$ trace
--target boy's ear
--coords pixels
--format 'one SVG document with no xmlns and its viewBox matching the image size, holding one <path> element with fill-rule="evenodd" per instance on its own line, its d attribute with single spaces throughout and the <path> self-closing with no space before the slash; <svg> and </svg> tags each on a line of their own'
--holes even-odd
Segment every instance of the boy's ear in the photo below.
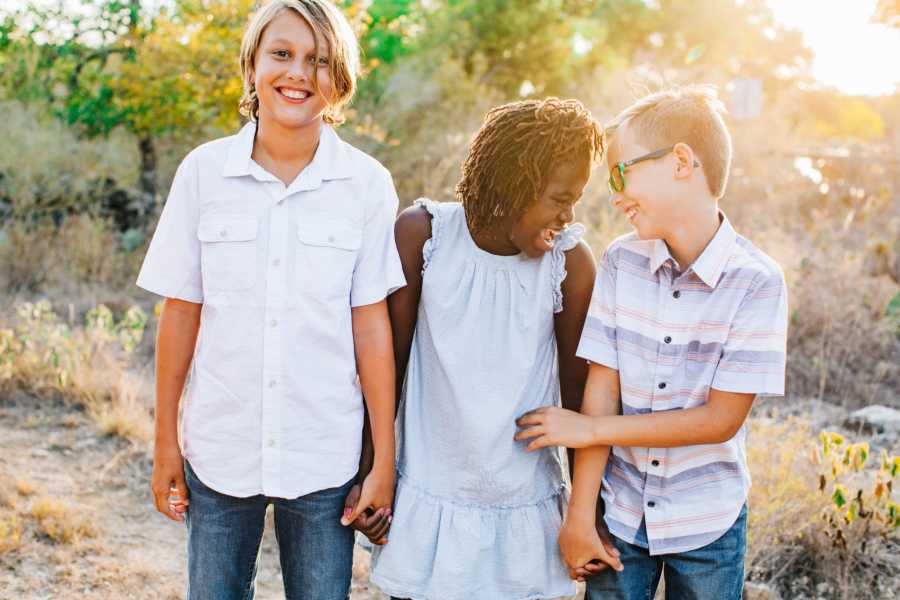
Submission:
<svg viewBox="0 0 900 600">
<path fill-rule="evenodd" d="M 673 154 L 676 160 L 676 178 L 679 179 L 690 177 L 694 168 L 701 166 L 690 146 L 684 143 L 679 142 L 673 148 Z"/>
</svg>

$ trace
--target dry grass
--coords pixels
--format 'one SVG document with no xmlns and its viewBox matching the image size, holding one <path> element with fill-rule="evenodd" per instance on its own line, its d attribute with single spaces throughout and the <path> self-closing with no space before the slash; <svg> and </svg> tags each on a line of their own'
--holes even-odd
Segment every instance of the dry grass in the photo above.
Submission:
<svg viewBox="0 0 900 600">
<path fill-rule="evenodd" d="M 783 557 L 772 549 L 781 547 L 791 547 L 816 524 L 822 504 L 816 488 L 816 476 L 810 467 L 809 458 L 815 438 L 805 421 L 795 418 L 780 420 L 776 417 L 751 420 L 748 436 L 747 453 L 753 481 L 749 496 L 747 565 L 749 572 L 776 572 L 783 563 Z"/>
<path fill-rule="evenodd" d="M 0 230 L 0 279 L 10 291 L 32 293 L 55 291 L 66 297 L 76 297 L 86 288 L 116 289 L 131 285 L 143 254 L 140 250 L 128 254 L 124 251 L 122 238 L 110 221 L 88 215 L 70 215 L 57 226 L 45 219 L 37 222 L 9 221 Z"/>
<path fill-rule="evenodd" d="M 811 588 L 819 588 L 819 596 L 856 600 L 889 597 L 896 592 L 897 582 L 892 572 L 897 566 L 891 556 L 897 549 L 896 535 L 883 528 L 869 528 L 859 519 L 845 528 L 847 549 L 838 548 L 829 536 L 823 516 L 834 512 L 830 488 L 820 491 L 818 478 L 820 469 L 816 451 L 819 435 L 811 431 L 805 419 L 793 417 L 781 419 L 776 415 L 751 420 L 747 449 L 753 480 L 749 501 L 747 575 L 750 580 L 766 582 L 779 588 L 786 597 L 800 597 Z M 861 479 L 871 478 L 873 471 L 860 474 Z"/>
<path fill-rule="evenodd" d="M 15 483 L 15 488 L 18 494 L 24 497 L 29 497 L 35 494 L 35 489 L 32 484 L 24 480 L 20 480 Z"/>
<path fill-rule="evenodd" d="M 19 549 L 22 544 L 22 526 L 19 521 L 18 516 L 14 513 L 4 514 L 0 511 L 0 555 Z"/>
<path fill-rule="evenodd" d="M 112 383 L 113 388 L 110 396 L 114 401 L 96 403 L 91 411 L 102 432 L 129 440 L 145 442 L 151 440 L 153 433 L 153 420 L 149 409 L 150 402 L 147 396 L 148 382 L 132 372 L 125 372 Z M 99 385 L 108 384 L 108 381 L 101 381 Z"/>
<path fill-rule="evenodd" d="M 91 520 L 81 515 L 77 511 L 60 501 L 45 497 L 36 501 L 31 507 L 30 516 L 34 518 L 36 522 L 38 533 L 59 544 L 70 544 L 96 535 L 96 530 Z"/>
<path fill-rule="evenodd" d="M 36 303 L 26 303 L 19 306 L 12 328 L 0 330 L 0 390 L 21 389 L 37 395 L 57 394 L 76 405 L 84 407 L 97 421 L 104 432 L 138 442 L 149 441 L 151 432 L 149 387 L 140 375 L 130 370 L 130 355 L 142 338 L 147 316 L 137 308 L 130 309 L 117 321 L 108 308 L 101 306 L 89 311 L 83 326 L 66 323 L 53 311 L 47 301 Z"/>
</svg>

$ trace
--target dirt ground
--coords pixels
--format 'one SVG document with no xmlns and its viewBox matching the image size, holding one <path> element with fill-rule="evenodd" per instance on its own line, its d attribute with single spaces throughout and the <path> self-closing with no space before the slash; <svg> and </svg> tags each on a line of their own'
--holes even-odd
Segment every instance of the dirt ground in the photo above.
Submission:
<svg viewBox="0 0 900 600">
<path fill-rule="evenodd" d="M 175 599 L 184 597 L 186 570 L 185 528 L 157 514 L 152 505 L 148 484 L 151 465 L 148 449 L 100 434 L 87 415 L 61 403 L 22 396 L 0 397 L 0 523 L 17 523 L 19 546 L 4 549 L 0 526 L 0 598 L 21 600 L 56 599 Z M 276 544 L 270 516 L 261 551 L 257 598 L 263 600 L 284 599 Z M 355 600 L 387 599 L 368 582 L 368 552 L 356 547 L 351 598 Z M 57 519 L 42 521 L 36 516 L 49 501 L 59 508 Z M 71 541 L 55 541 L 48 531 L 64 538 L 66 531 L 80 531 Z"/>
</svg>

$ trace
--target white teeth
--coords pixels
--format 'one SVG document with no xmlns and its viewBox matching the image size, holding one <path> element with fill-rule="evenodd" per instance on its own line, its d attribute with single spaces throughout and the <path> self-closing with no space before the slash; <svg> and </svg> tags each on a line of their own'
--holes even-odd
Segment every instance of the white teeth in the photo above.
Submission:
<svg viewBox="0 0 900 600">
<path fill-rule="evenodd" d="M 304 99 L 308 97 L 309 93 L 305 91 L 282 88 L 281 90 L 282 94 L 289 98 L 294 99 Z"/>
<path fill-rule="evenodd" d="M 627 216 L 629 219 L 633 219 L 637 214 L 637 209 L 635 208 L 630 208 L 630 209 L 626 211 Z"/>
</svg>

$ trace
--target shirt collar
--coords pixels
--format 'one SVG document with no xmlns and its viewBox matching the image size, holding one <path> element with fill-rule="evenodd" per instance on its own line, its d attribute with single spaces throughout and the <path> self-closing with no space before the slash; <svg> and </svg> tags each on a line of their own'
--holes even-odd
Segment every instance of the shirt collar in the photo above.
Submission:
<svg viewBox="0 0 900 600">
<path fill-rule="evenodd" d="M 314 189 L 320 186 L 322 181 L 348 178 L 352 176 L 352 167 L 345 145 L 331 126 L 322 124 L 319 144 L 313 159 L 292 184 L 292 187 L 298 185 L 304 189 Z M 222 173 L 223 177 L 238 177 L 254 174 L 252 155 L 257 123 L 251 120 L 234 136 L 230 145 Z"/>
<path fill-rule="evenodd" d="M 719 211 L 720 225 L 716 234 L 690 268 L 709 288 L 715 288 L 720 277 L 725 270 L 736 240 L 736 233 L 725 214 Z M 674 265 L 675 261 L 671 255 L 667 246 L 663 240 L 653 240 L 653 244 L 650 250 L 650 269 L 654 274 L 670 259 Z"/>
</svg>

